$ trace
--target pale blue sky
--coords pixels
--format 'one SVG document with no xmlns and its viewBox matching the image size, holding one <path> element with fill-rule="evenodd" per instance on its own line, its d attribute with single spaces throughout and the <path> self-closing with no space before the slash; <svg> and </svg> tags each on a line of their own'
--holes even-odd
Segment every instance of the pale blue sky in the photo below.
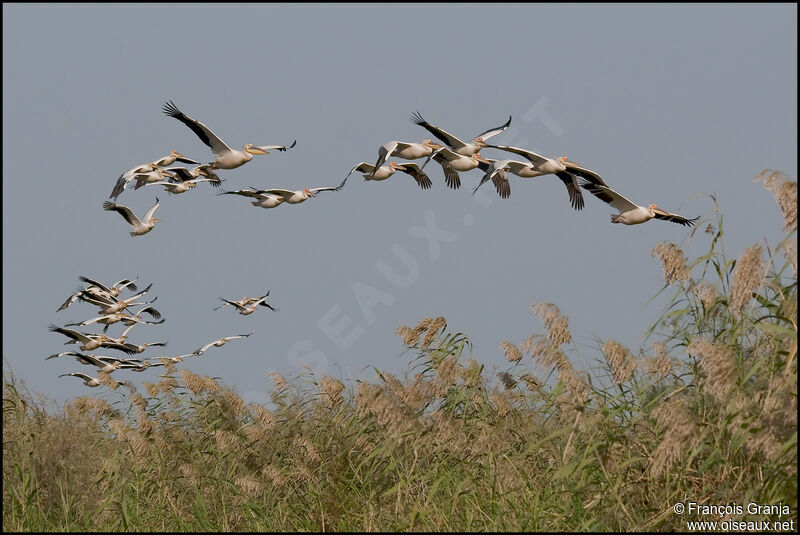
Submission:
<svg viewBox="0 0 800 535">
<path fill-rule="evenodd" d="M 512 198 L 503 201 L 486 185 L 481 198 L 469 195 L 481 173 L 464 173 L 460 191 L 449 190 L 437 165 L 427 167 L 435 187 L 424 192 L 401 173 L 384 182 L 366 183 L 355 174 L 341 192 L 326 192 L 300 205 L 263 210 L 235 196 L 220 197 L 205 184 L 177 197 L 152 187 L 125 191 L 117 200 L 140 214 L 161 198 L 156 229 L 133 239 L 120 215 L 101 209 L 120 173 L 176 149 L 198 161 L 211 161 L 212 154 L 187 127 L 160 112 L 167 98 L 234 146 L 297 142 L 294 150 L 257 157 L 241 168 L 220 173 L 226 189 L 257 187 L 303 188 L 338 184 L 356 162 L 376 160 L 378 146 L 390 140 L 422 141 L 429 133 L 407 120 L 413 112 L 466 139 L 513 116 L 512 127 L 492 141 L 529 148 L 554 157 L 564 155 L 600 173 L 611 187 L 640 204 L 654 204 L 689 217 L 714 218 L 709 194 L 716 194 L 725 216 L 726 251 L 732 258 L 760 238 L 780 239 L 781 218 L 772 196 L 751 179 L 766 167 L 797 177 L 797 14 L 796 5 L 428 5 L 35 5 L 3 4 L 3 364 L 36 390 L 61 401 L 89 391 L 76 378 L 57 378 L 60 373 L 92 370 L 66 358 L 44 361 L 49 354 L 76 348 L 46 327 L 95 317 L 97 309 L 81 302 L 55 313 L 83 275 L 108 283 L 130 276 L 150 284 L 166 323 L 134 328 L 134 342 L 168 340 L 167 355 L 185 354 L 218 337 L 255 331 L 253 336 L 211 350 L 184 365 L 196 373 L 218 376 L 254 401 L 270 390 L 269 371 L 294 376 L 306 359 L 318 373 L 343 377 L 369 377 L 361 371 L 368 364 L 399 373 L 409 362 L 394 328 L 431 316 L 446 316 L 451 331 L 468 333 L 474 345 L 473 357 L 491 369 L 507 366 L 498 344 L 507 339 L 517 343 L 544 328 L 529 307 L 540 300 L 554 302 L 569 319 L 582 365 L 593 364 L 595 337 L 614 338 L 637 350 L 647 327 L 658 317 L 664 301 L 646 302 L 664 284 L 661 266 L 649 253 L 661 240 L 684 244 L 689 230 L 661 220 L 630 227 L 609 223 L 610 207 L 586 193 L 586 209 L 573 212 L 561 183 L 552 177 L 512 180 Z M 239 316 L 229 307 L 214 311 L 219 298 L 263 294 L 267 289 L 278 310 Z M 686 249 L 692 257 L 707 251 L 708 237 L 700 231 Z M 114 376 L 156 381 L 156 371 Z M 503 153 L 484 148 L 483 155 L 498 159 Z"/>
</svg>

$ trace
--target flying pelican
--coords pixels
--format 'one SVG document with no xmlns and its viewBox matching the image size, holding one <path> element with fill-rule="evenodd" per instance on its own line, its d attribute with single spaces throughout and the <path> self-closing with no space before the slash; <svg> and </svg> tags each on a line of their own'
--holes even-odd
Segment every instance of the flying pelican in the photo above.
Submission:
<svg viewBox="0 0 800 535">
<path fill-rule="evenodd" d="M 285 199 L 283 196 L 262 193 L 263 190 L 258 190 L 253 189 L 249 190 L 224 191 L 217 195 L 238 195 L 248 197 L 255 199 L 252 203 L 253 206 L 260 207 L 267 209 L 276 207 L 283 203 Z"/>
<path fill-rule="evenodd" d="M 118 312 L 104 315 L 97 317 L 78 323 L 69 323 L 64 325 L 69 326 L 83 326 L 98 323 L 106 324 L 102 332 L 106 332 L 109 326 L 113 324 L 121 321 L 127 325 L 134 323 L 148 324 L 153 325 L 164 323 L 166 319 L 161 319 L 158 321 L 147 321 L 139 319 L 139 315 L 143 312 L 147 312 L 154 317 L 160 318 L 160 313 L 152 307 L 147 306 L 132 316 Z"/>
<path fill-rule="evenodd" d="M 296 204 L 301 203 L 311 197 L 315 197 L 319 192 L 326 191 L 338 191 L 342 189 L 347 179 L 347 176 L 337 187 L 329 187 L 305 188 L 302 190 L 271 189 L 267 190 L 257 190 L 257 193 L 264 194 L 277 195 L 283 198 L 284 202 L 291 204 Z"/>
<path fill-rule="evenodd" d="M 215 188 L 221 185 L 222 180 L 214 171 L 210 164 L 196 166 L 192 170 L 182 167 L 172 167 L 165 169 L 176 175 L 173 180 L 177 179 L 184 182 L 202 177 L 206 178 L 211 184 Z"/>
<path fill-rule="evenodd" d="M 97 335 L 93 335 L 82 333 L 72 330 L 58 327 L 51 324 L 48 329 L 52 332 L 58 332 L 73 339 L 66 344 L 79 342 L 82 344 L 79 348 L 83 351 L 90 351 L 101 347 L 105 347 L 115 349 L 129 353 L 133 353 L 130 348 L 110 338 L 103 334 Z"/>
<path fill-rule="evenodd" d="M 256 298 L 252 297 L 244 297 L 238 301 L 233 302 L 243 307 L 248 305 L 261 299 L 257 297 Z M 221 298 L 225 302 L 221 305 L 213 309 L 215 311 L 225 306 L 229 305 L 231 301 Z"/>
<path fill-rule="evenodd" d="M 59 377 L 70 376 L 81 378 L 87 386 L 92 387 L 96 387 L 101 384 L 98 378 L 94 378 L 82 373 L 67 373 L 59 375 Z"/>
<path fill-rule="evenodd" d="M 461 184 L 460 178 L 458 174 L 459 171 L 468 171 L 479 167 L 481 161 L 488 163 L 478 152 L 469 156 L 461 155 L 447 148 L 441 148 L 434 152 L 423 165 L 420 171 L 424 168 L 427 163 L 432 159 L 441 165 L 444 173 L 447 186 L 453 189 L 458 189 Z"/>
<path fill-rule="evenodd" d="M 137 190 L 144 186 L 166 180 L 175 178 L 175 174 L 162 168 L 157 168 L 154 170 L 146 173 L 142 173 L 135 175 L 136 183 L 133 190 Z"/>
<path fill-rule="evenodd" d="M 229 300 L 224 298 L 219 298 L 227 304 L 234 306 L 241 315 L 248 315 L 254 312 L 259 305 L 269 308 L 274 311 L 278 311 L 267 303 L 266 304 L 266 299 L 269 295 L 269 291 L 265 295 L 259 298 L 254 301 L 250 301 L 248 304 L 244 305 L 239 302 Z"/>
<path fill-rule="evenodd" d="M 134 301 L 147 293 L 152 285 L 151 283 L 144 290 L 133 296 L 123 299 L 116 298 L 106 299 L 84 299 L 100 308 L 100 313 L 104 315 L 113 314 L 121 311 L 131 306 L 138 305 L 149 305 L 157 300 L 157 296 L 145 303 L 138 303 Z M 160 312 L 149 306 L 147 312 L 156 319 L 160 319 Z"/>
<path fill-rule="evenodd" d="M 167 342 L 163 342 L 145 343 L 138 345 L 127 342 L 121 344 L 128 349 L 130 354 L 135 354 L 141 353 L 145 351 L 147 347 L 152 346 L 158 346 L 165 347 L 167 344 Z"/>
<path fill-rule="evenodd" d="M 241 335 L 237 335 L 225 337 L 219 339 L 204 345 L 193 352 L 192 354 L 198 356 L 204 353 L 208 349 L 213 346 L 216 347 L 220 347 L 230 340 L 240 338 L 244 338 L 248 337 L 254 333 L 254 331 L 250 332 L 252 333 Z"/>
<path fill-rule="evenodd" d="M 387 164 L 377 168 L 366 162 L 361 162 L 352 168 L 348 176 L 356 171 L 364 173 L 364 179 L 378 181 L 385 180 L 394 174 L 396 170 L 403 171 L 412 177 L 422 189 L 428 189 L 433 185 L 428 177 L 416 163 L 406 162 L 399 164 L 393 161 Z"/>
<path fill-rule="evenodd" d="M 109 197 L 115 199 L 125 190 L 130 182 L 137 176 L 144 173 L 148 173 L 154 171 L 158 168 L 155 163 L 151 163 L 138 166 L 131 169 L 121 174 L 116 183 Z"/>
<path fill-rule="evenodd" d="M 78 299 L 82 299 L 82 295 L 95 296 L 106 298 L 116 297 L 123 289 L 127 287 L 134 291 L 138 288 L 133 281 L 137 280 L 122 279 L 109 288 L 96 281 L 81 276 L 80 280 L 89 284 L 86 289 L 80 288 L 72 295 L 59 307 L 57 311 L 63 310 L 67 308 Z"/>
<path fill-rule="evenodd" d="M 295 146 L 296 140 L 288 147 L 281 145 L 275 145 L 255 146 L 249 143 L 244 145 L 241 151 L 232 149 L 209 129 L 205 124 L 185 115 L 170 101 L 163 105 L 164 113 L 179 120 L 191 129 L 200 139 L 204 143 L 209 146 L 216 157 L 216 161 L 211 165 L 216 169 L 234 169 L 251 160 L 254 154 L 268 154 L 268 150 L 284 151 Z"/>
<path fill-rule="evenodd" d="M 45 360 L 66 355 L 70 355 L 75 356 L 78 362 L 85 365 L 93 365 L 97 367 L 99 372 L 110 373 L 120 368 L 122 364 L 122 360 L 107 356 L 97 357 L 93 354 L 87 355 L 82 353 L 72 352 L 64 352 L 57 354 L 51 355 Z"/>
<path fill-rule="evenodd" d="M 619 214 L 611 214 L 611 222 L 632 225 L 644 223 L 654 218 L 673 222 L 690 227 L 694 225 L 700 218 L 689 219 L 679 215 L 667 212 L 659 208 L 656 204 L 652 204 L 647 207 L 637 205 L 610 188 L 606 186 L 595 184 L 584 180 L 580 185 L 596 197 L 619 211 Z"/>
<path fill-rule="evenodd" d="M 501 198 L 508 198 L 510 195 L 510 185 L 507 176 L 507 171 L 511 170 L 511 164 L 514 160 L 496 160 L 488 159 L 489 164 L 481 162 L 479 167 L 485 171 L 485 175 L 477 186 L 473 189 L 472 194 L 474 195 L 479 187 L 488 180 L 492 180 L 498 193 Z M 524 167 L 530 167 L 530 165 L 522 162 L 514 162 L 520 164 Z"/>
<path fill-rule="evenodd" d="M 422 117 L 418 111 L 412 115 L 410 120 L 416 124 L 422 126 L 437 138 L 442 141 L 456 153 L 463 156 L 471 156 L 479 152 L 480 148 L 487 146 L 486 140 L 497 135 L 509 127 L 511 122 L 511 115 L 506 123 L 498 127 L 492 128 L 478 135 L 469 142 L 465 143 L 458 138 L 441 129 L 427 122 Z"/>
<path fill-rule="evenodd" d="M 152 162 L 151 163 L 158 167 L 166 167 L 173 164 L 177 161 L 182 163 L 195 164 L 199 164 L 199 162 L 185 157 L 185 156 L 173 149 L 172 149 L 169 155 L 166 156 Z"/>
<path fill-rule="evenodd" d="M 142 222 L 127 206 L 118 205 L 108 201 L 103 202 L 103 208 L 108 211 L 115 211 L 121 214 L 124 219 L 131 225 L 134 230 L 129 233 L 132 237 L 146 234 L 153 228 L 156 222 L 162 221 L 152 217 L 159 204 L 158 198 L 156 196 L 156 203 L 146 213 Z"/>
<path fill-rule="evenodd" d="M 404 142 L 395 140 L 386 143 L 378 149 L 379 155 L 378 159 L 374 165 L 372 173 L 383 166 L 387 158 L 392 157 L 396 157 L 407 160 L 412 160 L 430 156 L 434 150 L 442 148 L 442 145 L 435 143 L 430 139 L 425 139 L 422 143 Z"/>
</svg>

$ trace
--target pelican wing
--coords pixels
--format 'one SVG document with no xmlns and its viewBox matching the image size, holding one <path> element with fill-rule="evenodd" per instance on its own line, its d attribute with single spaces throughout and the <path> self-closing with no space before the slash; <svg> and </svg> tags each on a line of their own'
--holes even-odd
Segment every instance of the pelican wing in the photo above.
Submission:
<svg viewBox="0 0 800 535">
<path fill-rule="evenodd" d="M 103 342 L 102 347 L 119 350 L 128 354 L 134 354 L 138 352 L 138 347 L 133 345 L 129 343 L 107 342 Z"/>
<path fill-rule="evenodd" d="M 156 201 L 154 205 L 147 211 L 144 217 L 146 222 L 150 222 L 155 211 L 158 207 L 160 203 L 158 198 L 156 196 Z"/>
<path fill-rule="evenodd" d="M 128 207 L 122 205 L 118 205 L 108 201 L 103 202 L 103 208 L 107 211 L 115 211 L 121 214 L 124 219 L 132 226 L 141 226 L 142 222 L 138 218 Z"/>
<path fill-rule="evenodd" d="M 292 148 L 297 144 L 295 139 L 292 144 L 288 147 L 283 145 L 273 145 L 253 146 L 252 148 L 258 149 L 264 151 L 272 150 L 285 151 Z"/>
<path fill-rule="evenodd" d="M 119 284 L 119 291 L 127 287 L 132 291 L 136 291 L 137 289 L 135 282 L 136 279 L 132 280 L 128 279 L 122 279 L 111 286 L 116 288 Z M 138 280 L 138 275 L 137 278 Z"/>
<path fill-rule="evenodd" d="M 78 377 L 86 381 L 94 380 L 95 379 L 85 374 L 79 372 L 75 372 L 73 373 L 68 373 L 59 375 L 59 377 L 70 376 Z"/>
<path fill-rule="evenodd" d="M 59 327 L 55 325 L 51 324 L 48 329 L 52 332 L 58 332 L 65 335 L 74 340 L 84 343 L 91 341 L 93 339 L 88 336 L 82 333 L 72 330 Z"/>
<path fill-rule="evenodd" d="M 184 167 L 170 167 L 165 170 L 175 174 L 181 181 L 185 181 L 193 179 L 196 175 L 194 174 L 188 169 Z"/>
<path fill-rule="evenodd" d="M 378 149 L 379 156 L 374 166 L 366 171 L 372 173 L 383 165 L 388 157 L 394 156 L 395 151 L 398 149 L 400 142 L 395 140 L 388 142 L 383 145 Z"/>
<path fill-rule="evenodd" d="M 84 290 L 79 288 L 77 292 L 70 296 L 57 310 L 58 312 L 67 308 L 73 303 L 80 298 Z"/>
<path fill-rule="evenodd" d="M 637 208 L 639 206 L 610 188 L 606 186 L 596 184 L 586 181 L 584 181 L 579 185 L 599 199 L 621 212 L 626 212 Z"/>
<path fill-rule="evenodd" d="M 401 164 L 403 168 L 402 171 L 412 176 L 418 185 L 423 189 L 428 189 L 432 187 L 432 183 L 428 176 L 424 173 L 416 163 L 409 162 L 405 162 Z"/>
<path fill-rule="evenodd" d="M 357 171 L 363 173 L 371 173 L 380 166 L 374 166 L 366 162 L 361 162 L 353 167 L 350 171 L 347 176 L 349 177 L 352 173 Z"/>
<path fill-rule="evenodd" d="M 588 181 L 598 185 L 607 186 L 605 182 L 598 174 L 575 163 L 565 159 L 564 164 L 570 172 L 578 175 Z"/>
<path fill-rule="evenodd" d="M 445 143 L 450 147 L 456 150 L 466 145 L 463 141 L 449 133 L 429 123 L 422 118 L 421 114 L 417 111 L 411 116 L 410 120 L 416 124 L 426 129 L 437 138 Z"/>
<path fill-rule="evenodd" d="M 504 146 L 488 145 L 489 148 L 494 148 L 500 150 L 517 154 L 526 158 L 532 163 L 537 166 L 541 165 L 547 162 L 549 159 L 534 152 L 519 148 L 515 147 L 508 146 Z"/>
<path fill-rule="evenodd" d="M 168 115 L 177 119 L 190 128 L 200 139 L 204 143 L 211 148 L 212 152 L 217 155 L 225 153 L 231 150 L 230 147 L 217 136 L 203 123 L 185 115 L 176 107 L 171 100 L 163 105 L 163 112 Z"/>
<path fill-rule="evenodd" d="M 691 227 L 696 224 L 696 223 L 700 218 L 699 216 L 691 219 L 683 217 L 677 214 L 673 214 L 660 209 L 660 208 L 655 207 L 651 209 L 655 214 L 655 218 L 658 219 L 674 222 L 682 225 Z"/>
<path fill-rule="evenodd" d="M 184 157 L 176 157 L 175 161 L 183 163 L 198 165 L 200 163 L 197 161 Z"/>
<path fill-rule="evenodd" d="M 510 126 L 512 117 L 509 115 L 508 121 L 502 125 L 498 127 L 492 128 L 482 133 L 475 137 L 472 141 L 473 143 L 479 139 L 485 141 L 492 137 L 493 137 L 500 133 L 506 129 Z"/>
<path fill-rule="evenodd" d="M 88 284 L 95 287 L 99 288 L 105 292 L 110 294 L 111 290 L 106 286 L 99 282 L 88 278 L 84 276 L 79 276 L 79 280 Z"/>
<path fill-rule="evenodd" d="M 84 356 L 84 354 L 75 352 L 67 351 L 69 352 L 64 352 L 56 354 L 52 354 L 44 359 L 46 360 L 63 356 L 68 355 L 79 357 L 80 356 Z"/>
<path fill-rule="evenodd" d="M 309 191 L 315 193 L 317 193 L 323 191 L 338 191 L 342 189 L 346 183 L 347 177 L 337 186 L 333 187 L 324 187 L 310 188 Z"/>
<path fill-rule="evenodd" d="M 577 210 L 581 210 L 584 206 L 584 200 L 576 177 L 568 172 L 562 171 L 555 173 L 556 177 L 560 179 L 564 184 L 568 192 L 568 193 L 572 207 Z"/>
<path fill-rule="evenodd" d="M 296 194 L 296 191 L 281 189 L 271 189 L 269 190 L 259 190 L 255 193 L 264 194 L 268 194 L 277 195 L 285 198 L 290 197 Z"/>
</svg>

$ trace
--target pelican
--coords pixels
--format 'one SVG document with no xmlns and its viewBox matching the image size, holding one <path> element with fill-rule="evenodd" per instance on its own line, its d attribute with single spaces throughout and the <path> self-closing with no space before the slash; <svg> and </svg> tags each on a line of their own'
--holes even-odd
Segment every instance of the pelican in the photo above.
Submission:
<svg viewBox="0 0 800 535">
<path fill-rule="evenodd" d="M 482 157 L 480 153 L 476 153 L 469 156 L 461 155 L 447 148 L 441 148 L 432 154 L 422 167 L 420 171 L 424 168 L 427 163 L 432 159 L 441 165 L 443 169 L 447 186 L 453 189 L 458 189 L 461 184 L 460 178 L 458 174 L 459 171 L 468 171 L 479 167 Z M 483 160 L 484 164 L 488 161 Z"/>
<path fill-rule="evenodd" d="M 93 365 L 97 367 L 99 372 L 110 373 L 120 368 L 124 360 L 111 357 L 103 356 L 96 357 L 94 354 L 87 355 L 82 353 L 72 352 L 62 352 L 62 353 L 50 355 L 45 360 L 66 355 L 75 356 L 78 362 L 85 365 Z"/>
<path fill-rule="evenodd" d="M 87 386 L 92 387 L 96 387 L 101 384 L 98 378 L 94 378 L 82 373 L 67 373 L 59 375 L 59 377 L 70 376 L 81 378 Z"/>
<path fill-rule="evenodd" d="M 244 338 L 248 337 L 254 333 L 254 331 L 247 334 L 224 337 L 204 345 L 193 352 L 192 354 L 198 356 L 204 353 L 208 349 L 213 346 L 216 347 L 220 347 L 230 340 L 240 338 Z"/>
<path fill-rule="evenodd" d="M 207 179 L 215 189 L 221 185 L 222 180 L 214 171 L 210 165 L 199 165 L 190 170 L 183 167 L 170 167 L 165 170 L 172 172 L 175 176 L 172 180 L 177 179 L 184 182 L 196 179 L 203 180 L 200 177 Z"/>
<path fill-rule="evenodd" d="M 442 141 L 456 153 L 463 156 L 471 156 L 479 152 L 480 148 L 487 146 L 486 140 L 497 135 L 509 127 L 511 122 L 511 115 L 506 123 L 498 127 L 492 128 L 480 134 L 467 143 L 439 128 L 425 121 L 418 111 L 412 115 L 410 120 L 416 124 L 423 127 L 436 137 Z"/>
<path fill-rule="evenodd" d="M 158 168 L 146 173 L 142 173 L 135 175 L 136 180 L 136 184 L 133 190 L 137 190 L 143 186 L 175 178 L 175 174 L 162 168 Z"/>
<path fill-rule="evenodd" d="M 219 298 L 227 304 L 234 306 L 241 315 L 248 315 L 254 312 L 259 305 L 269 308 L 274 311 L 278 311 L 267 303 L 266 304 L 266 299 L 269 295 L 269 291 L 265 295 L 253 301 L 249 298 L 245 298 L 251 301 L 248 304 L 244 305 L 239 302 L 229 300 L 224 298 Z"/>
<path fill-rule="evenodd" d="M 428 177 L 416 163 L 406 162 L 399 164 L 393 161 L 378 168 L 366 162 L 361 162 L 352 168 L 348 176 L 356 171 L 364 173 L 364 179 L 378 181 L 385 180 L 394 174 L 396 170 L 402 171 L 411 176 L 422 189 L 428 189 L 433 185 Z"/>
<path fill-rule="evenodd" d="M 141 165 L 129 170 L 120 175 L 109 197 L 115 199 L 125 190 L 130 182 L 139 175 L 147 173 L 153 172 L 159 167 L 153 162 Z"/>
<path fill-rule="evenodd" d="M 177 161 L 182 163 L 195 164 L 200 164 L 197 161 L 187 158 L 182 154 L 173 149 L 172 148 L 170 154 L 155 161 L 150 163 L 158 167 L 166 167 L 171 165 Z"/>
<path fill-rule="evenodd" d="M 100 307 L 100 313 L 104 315 L 113 314 L 121 311 L 131 306 L 138 305 L 148 305 L 156 301 L 157 297 L 145 303 L 138 303 L 134 301 L 147 293 L 152 285 L 150 283 L 145 289 L 131 297 L 124 299 L 115 298 L 105 299 L 89 300 L 87 301 Z M 153 318 L 160 319 L 160 313 L 152 307 L 147 307 L 151 310 L 146 310 Z"/>
<path fill-rule="evenodd" d="M 249 143 L 244 145 L 241 151 L 232 149 L 209 129 L 205 124 L 185 115 L 170 101 L 163 105 L 163 113 L 180 121 L 190 128 L 200 139 L 204 143 L 209 146 L 216 157 L 216 161 L 211 165 L 216 169 L 234 169 L 251 160 L 254 154 L 268 154 L 269 150 L 284 151 L 295 146 L 296 140 L 288 147 L 281 145 L 275 145 L 255 146 Z"/>
<path fill-rule="evenodd" d="M 267 209 L 276 207 L 283 203 L 285 199 L 283 196 L 263 193 L 262 190 L 250 189 L 252 190 L 246 190 L 224 191 L 217 195 L 238 195 L 248 197 L 255 199 L 252 203 L 253 206 L 260 207 Z"/>
<path fill-rule="evenodd" d="M 165 181 L 160 181 L 151 183 L 148 185 L 162 185 L 167 192 L 171 194 L 181 194 L 197 186 L 198 183 L 203 182 L 210 182 L 214 187 L 218 187 L 219 184 L 213 179 L 207 178 L 200 178 L 196 179 L 190 179 L 179 182 Z"/>
<path fill-rule="evenodd" d="M 163 342 L 145 343 L 138 345 L 126 342 L 121 344 L 127 348 L 129 354 L 135 354 L 141 353 L 145 351 L 147 347 L 152 346 L 158 346 L 165 347 L 167 344 L 167 342 Z"/>
<path fill-rule="evenodd" d="M 156 203 L 146 213 L 142 222 L 127 206 L 118 205 L 108 201 L 103 202 L 103 208 L 107 211 L 115 211 L 121 214 L 124 219 L 131 225 L 133 229 L 130 233 L 131 236 L 140 236 L 149 232 L 154 226 L 156 222 L 162 221 L 152 217 L 159 204 L 158 198 L 156 196 Z"/>
<path fill-rule="evenodd" d="M 80 288 L 72 295 L 59 307 L 57 311 L 63 310 L 67 308 L 78 299 L 82 299 L 83 295 L 90 296 L 95 296 L 109 299 L 118 295 L 123 289 L 127 287 L 134 291 L 137 289 L 134 280 L 122 279 L 110 287 L 108 287 L 94 280 L 81 276 L 80 280 L 89 284 L 86 289 Z"/>
<path fill-rule="evenodd" d="M 248 305 L 259 300 L 261 298 L 248 297 L 244 297 L 238 301 L 234 301 L 234 306 L 238 305 L 243 307 Z M 231 305 L 231 301 L 226 299 L 220 298 L 225 302 L 221 305 L 214 308 L 215 311 L 225 306 Z"/>
<path fill-rule="evenodd" d="M 404 142 L 395 140 L 386 143 L 378 149 L 379 155 L 378 159 L 374 165 L 372 173 L 383 166 L 388 157 L 396 157 L 407 160 L 412 160 L 430 156 L 434 150 L 442 148 L 442 145 L 435 143 L 430 139 L 425 139 L 422 143 Z"/>
<path fill-rule="evenodd" d="M 511 170 L 510 164 L 515 161 L 509 159 L 503 160 L 497 160 L 487 159 L 488 163 L 481 162 L 480 166 L 485 172 L 484 176 L 477 186 L 473 189 L 472 194 L 474 195 L 479 187 L 488 180 L 492 180 L 500 197 L 507 198 L 510 196 L 510 185 L 507 176 L 507 171 Z M 530 165 L 520 162 L 514 162 L 520 164 L 524 167 L 530 167 Z"/>
<path fill-rule="evenodd" d="M 342 189 L 347 179 L 347 176 L 337 187 L 329 187 L 305 188 L 302 190 L 271 189 L 267 190 L 257 190 L 257 193 L 275 195 L 282 197 L 284 201 L 290 204 L 296 204 L 301 203 L 311 197 L 315 197 L 319 192 L 326 191 L 338 191 Z"/>
<path fill-rule="evenodd" d="M 103 334 L 97 335 L 93 335 L 82 333 L 72 330 L 58 327 L 51 324 L 48 329 L 52 332 L 58 332 L 73 339 L 66 344 L 79 342 L 82 344 L 79 348 L 83 351 L 90 351 L 101 347 L 105 347 L 119 350 L 130 354 L 132 351 L 122 343 L 119 343 Z"/>
<path fill-rule="evenodd" d="M 136 323 L 155 325 L 164 323 L 165 319 L 153 322 L 139 319 L 139 315 L 143 312 L 147 312 L 154 317 L 160 318 L 160 313 L 152 307 L 149 306 L 142 309 L 133 316 L 119 312 L 112 313 L 89 319 L 79 323 L 69 323 L 65 326 L 83 326 L 98 323 L 106 324 L 102 332 L 106 332 L 109 326 L 113 324 L 121 321 L 128 325 Z"/>
<path fill-rule="evenodd" d="M 580 185 L 596 197 L 619 211 L 619 214 L 611 214 L 611 222 L 632 225 L 644 223 L 654 218 L 669 221 L 691 227 L 701 218 L 698 217 L 691 219 L 664 211 L 655 204 L 651 204 L 647 207 L 637 205 L 610 188 L 606 186 L 583 181 Z"/>
</svg>

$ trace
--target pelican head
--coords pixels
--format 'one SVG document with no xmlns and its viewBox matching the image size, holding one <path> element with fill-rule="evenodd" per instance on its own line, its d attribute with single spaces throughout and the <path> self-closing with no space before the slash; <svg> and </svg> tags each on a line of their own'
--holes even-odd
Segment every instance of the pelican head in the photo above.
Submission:
<svg viewBox="0 0 800 535">
<path fill-rule="evenodd" d="M 304 187 L 303 193 L 304 193 L 309 197 L 314 197 L 316 196 L 316 192 L 312 192 L 311 193 L 310 188 L 306 187 L 305 189 Z"/>
<path fill-rule="evenodd" d="M 184 155 L 183 155 L 176 150 L 174 149 L 172 149 L 170 154 L 174 157 L 184 157 Z"/>
<path fill-rule="evenodd" d="M 484 141 L 482 137 L 477 137 L 474 144 L 480 147 L 485 147 L 489 145 Z"/>
<path fill-rule="evenodd" d="M 399 170 L 403 171 L 407 169 L 406 168 L 396 162 L 393 161 L 389 163 L 389 167 L 393 170 Z"/>
<path fill-rule="evenodd" d="M 427 139 L 423 141 L 423 145 L 424 145 L 429 148 L 436 149 L 440 149 L 444 146 L 434 142 L 430 139 Z"/>
</svg>

